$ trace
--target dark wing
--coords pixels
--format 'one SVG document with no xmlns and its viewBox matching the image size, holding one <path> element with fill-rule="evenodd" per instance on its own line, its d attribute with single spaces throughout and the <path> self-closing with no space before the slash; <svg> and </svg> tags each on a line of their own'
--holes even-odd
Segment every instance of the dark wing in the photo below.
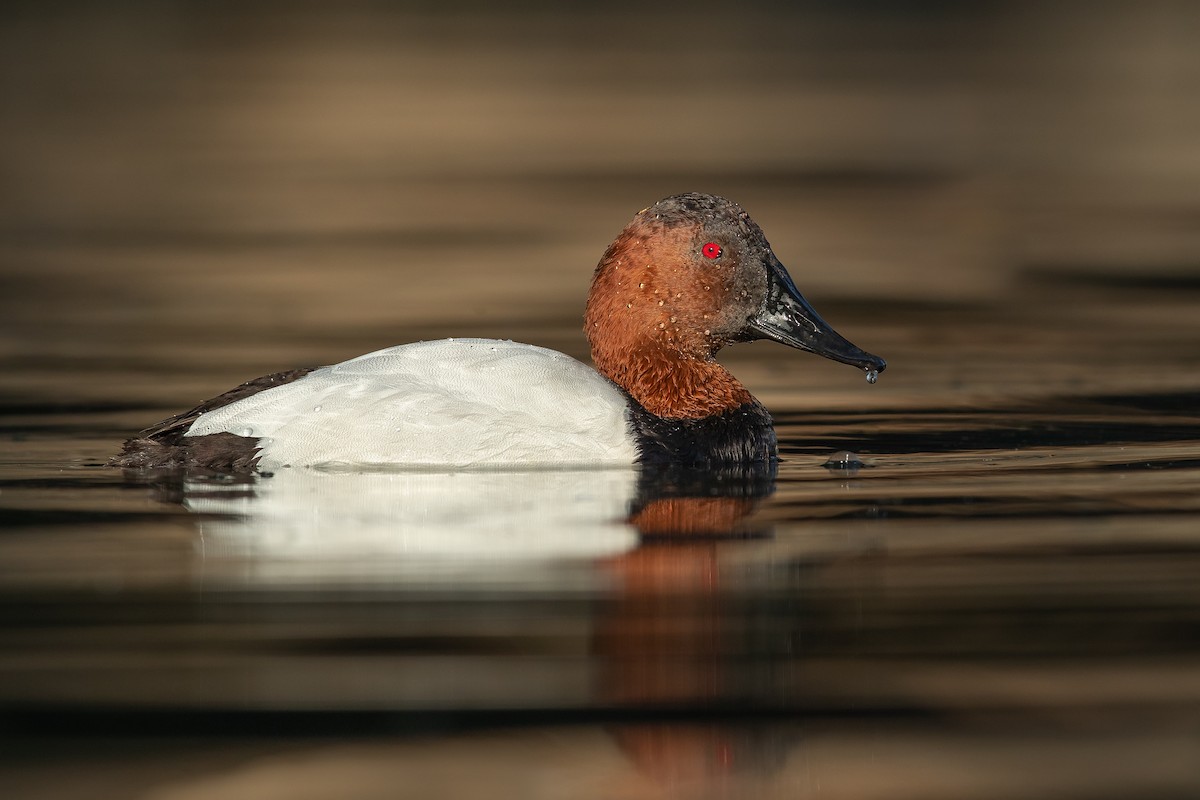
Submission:
<svg viewBox="0 0 1200 800">
<path fill-rule="evenodd" d="M 148 438 L 160 440 L 176 439 L 191 426 L 200 415 L 233 403 L 267 389 L 290 383 L 312 372 L 315 368 L 310 367 L 283 371 L 251 380 L 204 402 L 187 411 L 168 418 L 139 432 L 136 438 Z"/>
<path fill-rule="evenodd" d="M 124 443 L 121 453 L 110 460 L 109 465 L 141 469 L 164 469 L 197 468 L 222 472 L 247 472 L 253 470 L 257 461 L 257 438 L 239 436 L 229 432 L 186 438 L 185 433 L 200 415 L 233 403 L 267 389 L 293 382 L 316 368 L 300 368 L 264 376 L 248 381 L 187 411 L 164 420 L 143 430 Z"/>
</svg>

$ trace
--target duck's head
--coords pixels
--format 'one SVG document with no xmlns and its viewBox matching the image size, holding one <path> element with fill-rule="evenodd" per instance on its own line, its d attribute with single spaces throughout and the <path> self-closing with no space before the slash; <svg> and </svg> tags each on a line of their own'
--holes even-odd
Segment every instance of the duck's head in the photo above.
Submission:
<svg viewBox="0 0 1200 800">
<path fill-rule="evenodd" d="M 745 391 L 735 381 L 732 395 L 687 403 L 655 397 L 678 396 L 703 386 L 675 386 L 698 368 L 695 382 L 708 382 L 696 364 L 711 363 L 716 352 L 729 343 L 766 338 L 863 369 L 870 380 L 885 368 L 886 361 L 851 344 L 823 320 L 796 288 L 785 268 L 776 257 L 760 228 L 738 204 L 717 196 L 693 193 L 669 197 L 638 213 L 607 249 L 595 272 L 585 316 L 586 330 L 596 368 L 627 390 L 647 408 L 665 416 L 700 417 L 732 407 Z M 654 384 L 654 374 L 673 381 L 669 392 Z"/>
</svg>

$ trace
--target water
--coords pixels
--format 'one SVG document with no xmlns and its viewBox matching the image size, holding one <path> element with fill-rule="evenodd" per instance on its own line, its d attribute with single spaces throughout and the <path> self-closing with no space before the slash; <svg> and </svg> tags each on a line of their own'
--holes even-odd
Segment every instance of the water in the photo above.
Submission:
<svg viewBox="0 0 1200 800">
<path fill-rule="evenodd" d="M 994 321 L 975 313 L 840 309 L 841 326 L 890 357 L 892 381 L 865 392 L 850 370 L 773 345 L 733 348 L 726 360 L 774 411 L 783 456 L 776 475 L 599 472 L 353 473 L 297 471 L 255 481 L 140 479 L 102 465 L 124 436 L 182 405 L 140 401 L 123 363 L 92 369 L 111 400 L 65 381 L 40 403 L 10 393 L 3 409 L 0 698 L 5 714 L 7 796 L 60 796 L 66 774 L 79 798 L 150 791 L 166 797 L 250 796 L 265 784 L 284 794 L 343 773 L 349 793 L 396 792 L 401 778 L 453 795 L 555 796 L 566 785 L 573 795 L 989 797 L 1020 791 L 1042 796 L 1185 796 L 1199 789 L 1200 675 L 1200 381 L 1195 381 L 1200 321 L 1181 333 L 1171 307 L 1191 299 L 1151 292 L 1136 343 L 1120 349 L 1088 327 L 1066 324 L 1056 301 L 1022 314 L 1045 322 L 1035 361 L 994 344 Z M 1085 314 L 1100 317 L 1139 305 L 1124 294 L 1096 292 Z M 536 341 L 571 341 L 573 325 L 532 330 Z M 193 378 L 220 390 L 227 367 L 219 363 Z M 910 331 L 889 347 L 888 331 Z"/>
<path fill-rule="evenodd" d="M 0 721 L 0 797 L 39 800 L 359 797 L 616 798 L 1196 798 L 1200 791 L 1200 198 L 1195 11 L 1188 3 L 1129 4 L 906 4 L 718 4 L 687 16 L 643 4 L 592 15 L 555 6 L 312 4 L 262 10 L 175 4 L 18 6 L 0 25 L 5 123 L 0 129 Z M 735 346 L 721 357 L 776 417 L 782 459 L 774 472 L 289 473 L 255 481 L 128 476 L 103 464 L 133 432 L 256 375 L 334 362 L 394 344 L 454 336 L 517 339 L 583 356 L 582 299 L 602 249 L 634 212 L 673 192 L 725 193 L 754 215 L 806 297 L 842 335 L 888 360 L 886 381 L 769 342 Z"/>
</svg>

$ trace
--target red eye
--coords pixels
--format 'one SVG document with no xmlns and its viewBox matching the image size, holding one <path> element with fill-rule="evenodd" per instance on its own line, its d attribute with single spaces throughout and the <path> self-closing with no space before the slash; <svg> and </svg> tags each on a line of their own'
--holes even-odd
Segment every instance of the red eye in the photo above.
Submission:
<svg viewBox="0 0 1200 800">
<path fill-rule="evenodd" d="M 713 242 L 708 242 L 702 246 L 702 253 L 706 258 L 715 259 L 722 255 L 722 248 L 717 244 Z"/>
</svg>

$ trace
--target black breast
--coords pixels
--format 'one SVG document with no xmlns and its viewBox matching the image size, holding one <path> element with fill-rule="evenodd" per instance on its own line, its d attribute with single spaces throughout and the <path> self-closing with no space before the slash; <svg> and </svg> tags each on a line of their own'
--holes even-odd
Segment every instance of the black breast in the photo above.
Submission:
<svg viewBox="0 0 1200 800">
<path fill-rule="evenodd" d="M 677 464 L 700 467 L 773 461 L 777 455 L 776 436 L 770 415 L 762 405 L 756 401 L 718 415 L 699 419 L 667 419 L 653 415 L 630 397 L 632 424 L 638 443 L 640 462 L 647 464 Z"/>
</svg>

